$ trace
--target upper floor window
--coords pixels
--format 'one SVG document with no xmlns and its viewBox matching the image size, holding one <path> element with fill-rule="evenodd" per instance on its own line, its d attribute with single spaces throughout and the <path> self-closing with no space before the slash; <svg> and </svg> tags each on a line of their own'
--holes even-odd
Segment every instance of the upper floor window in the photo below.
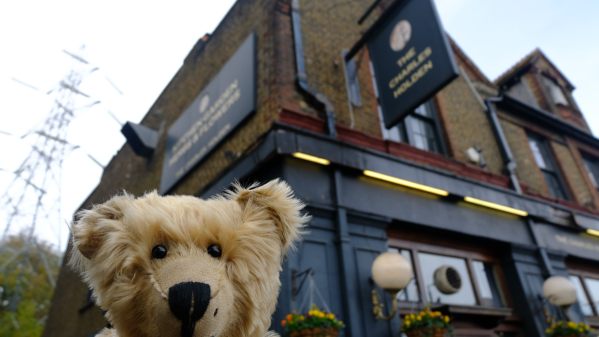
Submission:
<svg viewBox="0 0 599 337">
<path fill-rule="evenodd" d="M 586 170 L 591 182 L 596 189 L 599 189 L 599 159 L 593 158 L 587 156 L 583 156 L 583 159 Z"/>
<path fill-rule="evenodd" d="M 403 142 L 422 150 L 438 153 L 444 153 L 440 135 L 440 129 L 437 118 L 437 114 L 431 102 L 426 102 L 417 108 L 397 125 L 387 130 L 382 123 L 383 137 L 394 141 Z"/>
<path fill-rule="evenodd" d="M 568 103 L 567 99 L 561 87 L 553 80 L 545 76 L 541 76 L 543 84 L 547 92 L 551 98 L 554 104 L 561 104 L 566 106 Z"/>
<path fill-rule="evenodd" d="M 550 194 L 552 197 L 562 199 L 568 199 L 562 178 L 561 177 L 560 173 L 547 140 L 537 135 L 529 134 L 528 139 L 529 145 L 537 165 L 542 172 Z"/>
</svg>

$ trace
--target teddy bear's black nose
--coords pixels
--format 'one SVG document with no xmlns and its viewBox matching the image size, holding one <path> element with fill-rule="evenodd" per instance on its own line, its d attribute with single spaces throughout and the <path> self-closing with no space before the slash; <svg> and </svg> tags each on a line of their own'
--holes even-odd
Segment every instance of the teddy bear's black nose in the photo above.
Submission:
<svg viewBox="0 0 599 337">
<path fill-rule="evenodd" d="M 170 309 L 177 319 L 182 322 L 181 337 L 192 337 L 196 322 L 201 319 L 206 311 L 210 301 L 210 287 L 208 284 L 196 282 L 184 282 L 175 285 L 169 288 L 168 299 Z"/>
</svg>

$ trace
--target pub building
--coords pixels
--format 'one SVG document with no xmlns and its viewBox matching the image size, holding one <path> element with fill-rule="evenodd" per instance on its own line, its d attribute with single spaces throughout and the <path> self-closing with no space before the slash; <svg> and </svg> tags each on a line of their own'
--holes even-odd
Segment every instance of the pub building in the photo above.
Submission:
<svg viewBox="0 0 599 337">
<path fill-rule="evenodd" d="M 100 183 L 80 207 L 87 208 L 125 190 L 137 195 L 156 189 L 162 194 L 187 194 L 205 198 L 226 190 L 235 179 L 244 184 L 282 178 L 290 184 L 312 217 L 308 233 L 295 252 L 286 259 L 281 276 L 282 286 L 271 329 L 283 333 L 280 321 L 313 294 L 347 324 L 341 336 L 399 336 L 401 317 L 429 305 L 451 316 L 455 336 L 544 336 L 548 317 L 555 316 L 599 326 L 599 146 L 572 95 L 574 86 L 541 50 L 536 49 L 495 80 L 489 79 L 443 30 L 430 0 L 417 1 L 329 0 L 238 0 L 215 30 L 201 38 L 185 58 L 182 65 L 140 123 L 127 123 L 122 129 L 127 141 L 106 167 Z M 60 273 L 44 336 L 89 337 L 107 324 L 79 276 L 64 265 Z M 385 316 L 389 313 L 392 298 L 373 281 L 372 266 L 378 255 L 388 251 L 400 253 L 411 266 L 413 278 L 397 296 L 399 313 L 386 320 L 372 314 L 378 301 Z M 575 287 L 577 302 L 561 310 L 543 295 L 544 281 L 557 275 L 567 278 L 563 291 Z M 442 291 L 441 280 L 451 291 Z"/>
</svg>

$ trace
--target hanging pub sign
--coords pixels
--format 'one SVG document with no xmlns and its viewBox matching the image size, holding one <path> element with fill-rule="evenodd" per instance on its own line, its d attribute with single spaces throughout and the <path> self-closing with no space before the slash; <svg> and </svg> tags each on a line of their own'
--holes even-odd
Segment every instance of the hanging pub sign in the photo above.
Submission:
<svg viewBox="0 0 599 337">
<path fill-rule="evenodd" d="M 255 111 L 255 37 L 252 33 L 242 44 L 235 53 L 168 130 L 166 144 L 160 188 L 160 193 L 165 194 L 187 173 L 192 169 L 203 159 L 230 133 L 247 117 Z"/>
<path fill-rule="evenodd" d="M 399 1 L 374 24 L 371 35 L 367 40 L 370 56 L 374 69 L 379 98 L 379 103 L 382 109 L 385 125 L 388 129 L 396 124 L 458 75 L 457 67 L 443 29 L 432 0 L 406 0 Z"/>
</svg>

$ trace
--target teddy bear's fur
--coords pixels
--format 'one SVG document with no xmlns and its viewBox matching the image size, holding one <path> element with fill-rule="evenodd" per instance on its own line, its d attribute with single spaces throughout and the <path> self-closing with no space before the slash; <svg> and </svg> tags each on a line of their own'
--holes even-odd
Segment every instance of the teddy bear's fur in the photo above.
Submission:
<svg viewBox="0 0 599 337">
<path fill-rule="evenodd" d="M 267 331 L 275 308 L 280 285 L 279 276 L 283 256 L 299 236 L 308 217 L 300 215 L 303 206 L 294 196 L 286 183 L 276 180 L 259 187 L 243 188 L 239 186 L 221 196 L 207 200 L 189 196 L 161 196 L 151 193 L 137 199 L 128 195 L 117 196 L 104 203 L 82 212 L 72 229 L 74 247 L 70 263 L 81 272 L 85 280 L 93 290 L 96 303 L 107 312 L 107 318 L 115 329 L 104 329 L 99 336 L 128 337 L 257 337 L 277 335 Z"/>
</svg>

